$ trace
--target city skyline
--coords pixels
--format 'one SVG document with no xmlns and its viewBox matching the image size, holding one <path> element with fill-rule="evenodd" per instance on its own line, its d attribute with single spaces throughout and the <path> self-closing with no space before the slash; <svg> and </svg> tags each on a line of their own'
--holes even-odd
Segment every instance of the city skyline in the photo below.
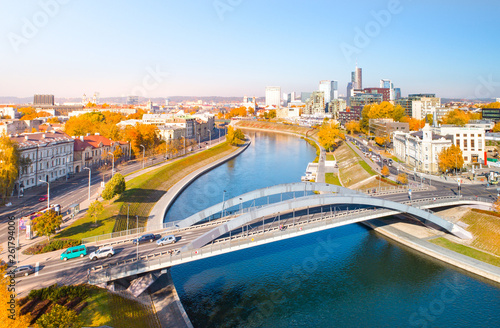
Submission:
<svg viewBox="0 0 500 328">
<path fill-rule="evenodd" d="M 317 90 L 319 80 L 338 80 L 339 95 L 345 96 L 347 84 L 356 65 L 363 69 L 363 87 L 378 87 L 380 79 L 389 79 L 406 95 L 410 93 L 433 93 L 446 98 L 494 98 L 500 96 L 500 70 L 495 59 L 495 15 L 500 5 L 491 1 L 480 6 L 464 2 L 445 1 L 440 3 L 399 1 L 382 1 L 334 4 L 324 1 L 309 3 L 301 1 L 251 2 L 204 1 L 196 4 L 169 2 L 152 4 L 90 1 L 83 3 L 56 0 L 5 3 L 0 27 L 5 31 L 2 40 L 5 78 L 0 84 L 1 96 L 26 97 L 35 94 L 53 94 L 57 97 L 80 97 L 85 92 L 99 91 L 102 97 L 124 97 L 133 94 L 143 97 L 195 96 L 264 96 L 266 86 L 277 85 L 284 92 L 308 92 Z M 117 6 L 121 8 L 119 14 L 112 14 Z"/>
</svg>

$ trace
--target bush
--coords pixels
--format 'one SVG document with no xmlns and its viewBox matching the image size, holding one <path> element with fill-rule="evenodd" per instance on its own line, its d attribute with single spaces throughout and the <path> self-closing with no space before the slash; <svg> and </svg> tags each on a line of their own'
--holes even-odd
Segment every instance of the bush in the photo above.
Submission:
<svg viewBox="0 0 500 328">
<path fill-rule="evenodd" d="M 30 299 L 51 300 L 56 302 L 61 305 L 62 301 L 67 301 L 68 299 L 72 299 L 79 298 L 80 300 L 88 297 L 89 290 L 92 286 L 82 285 L 58 286 L 56 283 L 50 286 L 45 288 L 30 291 L 28 296 Z"/>
<path fill-rule="evenodd" d="M 40 254 L 53 251 L 67 248 L 80 245 L 82 241 L 73 239 L 56 239 L 49 242 L 45 241 L 34 245 L 26 249 L 22 254 L 29 255 L 33 255 Z"/>
</svg>

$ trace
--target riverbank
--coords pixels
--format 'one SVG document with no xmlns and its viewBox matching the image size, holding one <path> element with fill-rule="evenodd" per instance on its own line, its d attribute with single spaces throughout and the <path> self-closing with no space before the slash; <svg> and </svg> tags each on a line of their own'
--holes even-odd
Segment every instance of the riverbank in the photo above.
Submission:
<svg viewBox="0 0 500 328">
<path fill-rule="evenodd" d="M 500 285 L 500 268 L 480 261 L 464 255 L 455 252 L 432 243 L 416 235 L 413 226 L 409 228 L 408 233 L 392 225 L 388 225 L 381 220 L 372 220 L 362 223 L 366 226 L 398 243 L 410 248 L 418 252 L 453 266 L 466 272 L 489 280 Z"/>
<path fill-rule="evenodd" d="M 378 232 L 406 246 L 414 249 L 419 252 L 427 255 L 466 271 L 500 284 L 500 268 L 494 266 L 458 253 L 434 244 L 425 240 L 421 240 L 410 233 L 404 232 L 394 227 L 381 225 L 371 224 L 364 224 Z M 298 134 L 284 130 L 278 130 L 275 126 L 273 130 L 262 127 L 258 128 L 248 128 L 244 125 L 242 126 L 236 125 L 241 128 L 246 129 L 290 134 L 296 135 Z M 339 163 L 339 167 L 343 164 Z"/>
</svg>

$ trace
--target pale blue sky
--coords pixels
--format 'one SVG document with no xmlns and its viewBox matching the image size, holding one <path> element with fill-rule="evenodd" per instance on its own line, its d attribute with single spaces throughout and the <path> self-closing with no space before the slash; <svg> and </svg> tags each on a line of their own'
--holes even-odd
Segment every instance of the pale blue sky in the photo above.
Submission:
<svg viewBox="0 0 500 328">
<path fill-rule="evenodd" d="M 339 93 L 343 95 L 357 58 L 359 67 L 363 67 L 363 87 L 377 87 L 381 78 L 391 79 L 404 93 L 436 92 L 439 97 L 500 97 L 499 30 L 498 14 L 500 7 L 499 1 L 415 1 L 405 0 L 395 1 L 362 0 L 358 1 L 296 0 L 186 0 L 131 1 L 127 0 L 49 0 L 29 1 L 0 0 L 0 50 L 1 69 L 0 96 L 26 97 L 38 93 L 49 93 L 61 97 L 78 97 L 98 91 L 102 97 L 122 96 L 134 93 L 148 97 L 187 96 L 263 96 L 266 85 L 280 85 L 283 92 L 316 90 L 321 79 L 339 80 Z M 378 23 L 371 12 L 389 11 L 394 6 L 389 22 Z M 355 43 L 356 31 L 372 28 L 366 44 Z M 348 59 L 341 49 L 347 45 L 358 47 Z M 42 3 L 60 3 L 53 13 L 42 7 Z M 484 88 L 481 80 L 494 82 Z M 151 70 L 162 72 L 153 79 Z M 218 12 L 215 3 L 223 6 Z M 35 30 L 26 27 L 35 24 Z"/>
</svg>

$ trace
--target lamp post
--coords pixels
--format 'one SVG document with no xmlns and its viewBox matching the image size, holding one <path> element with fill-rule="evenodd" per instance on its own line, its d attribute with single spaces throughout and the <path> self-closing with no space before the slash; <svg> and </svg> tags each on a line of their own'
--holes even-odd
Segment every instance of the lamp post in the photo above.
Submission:
<svg viewBox="0 0 500 328">
<path fill-rule="evenodd" d="M 50 207 L 50 183 L 47 181 L 46 181 L 39 179 L 40 182 L 47 183 L 47 209 L 51 208 Z"/>
<path fill-rule="evenodd" d="M 91 169 L 87 167 L 84 167 L 84 169 L 88 169 L 89 171 L 89 175 L 88 190 L 88 199 L 90 202 L 91 196 Z"/>
<path fill-rule="evenodd" d="M 184 155 L 186 155 L 186 139 L 187 138 L 183 137 L 184 149 Z"/>
<path fill-rule="evenodd" d="M 142 160 L 143 164 L 143 168 L 144 170 L 144 166 L 145 152 L 145 146 L 141 144 L 140 147 L 144 148 L 143 149 L 143 159 Z"/>
<path fill-rule="evenodd" d="M 211 146 L 211 130 L 208 130 L 209 134 L 209 146 Z"/>
<path fill-rule="evenodd" d="M 240 202 L 240 213 L 242 213 L 242 198 L 239 198 Z"/>
<path fill-rule="evenodd" d="M 198 148 L 201 148 L 200 143 L 200 139 L 201 135 L 199 131 L 198 134 Z"/>
</svg>

